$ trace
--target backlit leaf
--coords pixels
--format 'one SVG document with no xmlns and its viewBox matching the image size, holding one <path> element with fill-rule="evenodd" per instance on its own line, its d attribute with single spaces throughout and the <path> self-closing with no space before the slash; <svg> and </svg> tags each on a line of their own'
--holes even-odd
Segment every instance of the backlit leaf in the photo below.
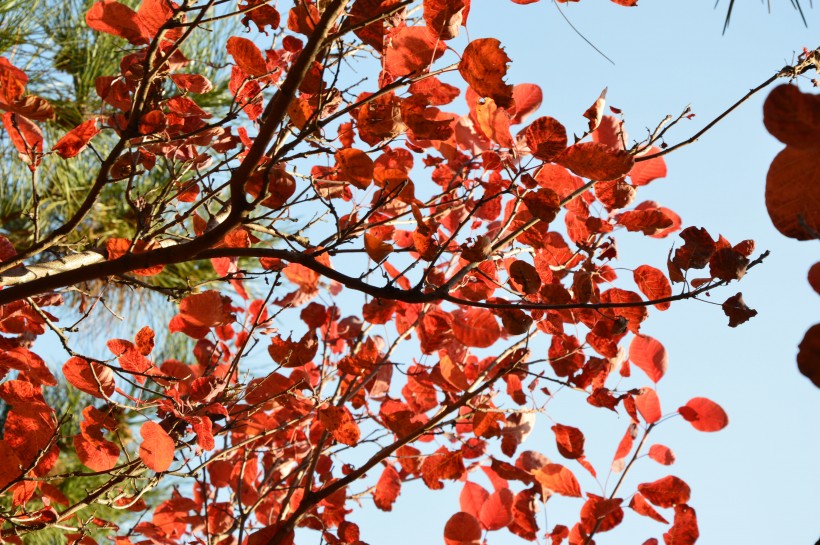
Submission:
<svg viewBox="0 0 820 545">
<path fill-rule="evenodd" d="M 671 475 L 650 483 L 638 484 L 637 490 L 651 503 L 660 507 L 667 508 L 686 503 L 690 497 L 690 488 L 684 481 L 677 477 Z"/>
<path fill-rule="evenodd" d="M 55 152 L 62 158 L 70 158 L 75 156 L 85 149 L 89 142 L 99 131 L 97 127 L 97 119 L 95 118 L 82 123 L 70 131 L 57 142 L 51 150 Z"/>
<path fill-rule="evenodd" d="M 244 72 L 252 76 L 262 76 L 268 72 L 265 60 L 259 48 L 249 39 L 235 36 L 231 36 L 227 42 L 227 51 L 233 58 L 237 66 Z"/>
<path fill-rule="evenodd" d="M 690 400 L 683 406 L 678 409 L 678 411 L 684 419 L 690 423 L 695 429 L 705 432 L 715 432 L 725 428 L 728 424 L 728 417 L 724 410 L 716 403 L 706 398 L 701 397 L 697 397 Z"/>
<path fill-rule="evenodd" d="M 555 435 L 557 447 L 560 454 L 566 458 L 571 459 L 576 459 L 582 457 L 584 453 L 584 445 L 585 439 L 583 433 L 577 428 L 560 424 L 556 424 L 551 428 Z"/>
<path fill-rule="evenodd" d="M 464 79 L 479 96 L 492 98 L 499 107 L 506 108 L 511 107 L 513 100 L 513 86 L 506 84 L 503 80 L 507 72 L 507 64 L 511 61 L 503 50 L 499 41 L 494 38 L 482 38 L 470 42 L 464 50 L 459 66 L 459 72 Z"/>
<path fill-rule="evenodd" d="M 572 472 L 563 465 L 549 463 L 531 473 L 541 485 L 555 493 L 571 497 L 581 497 L 581 492 L 580 485 Z"/>
<path fill-rule="evenodd" d="M 634 163 L 634 157 L 626 151 L 614 149 L 596 142 L 581 142 L 568 147 L 561 155 L 556 158 L 555 162 L 567 168 L 582 177 L 597 181 L 604 181 L 617 179 L 626 175 L 631 169 Z"/>
<path fill-rule="evenodd" d="M 358 443 L 360 436 L 360 431 L 358 425 L 346 407 L 329 406 L 319 410 L 318 415 L 322 424 L 332 435 L 339 442 L 350 446 L 354 446 Z"/>
<path fill-rule="evenodd" d="M 655 461 L 663 465 L 671 465 L 675 460 L 675 456 L 672 450 L 665 446 L 660 444 L 653 444 L 648 451 L 648 456 Z"/>
<path fill-rule="evenodd" d="M 170 466 L 173 460 L 175 447 L 174 441 L 160 425 L 152 421 L 146 421 L 140 429 L 142 440 L 139 450 L 139 456 L 149 469 L 158 472 L 166 471 Z"/>
<path fill-rule="evenodd" d="M 649 300 L 653 300 L 670 297 L 672 294 L 671 284 L 664 274 L 659 270 L 648 265 L 641 265 L 633 271 L 633 277 L 636 284 L 640 290 Z M 666 310 L 671 306 L 671 302 L 665 302 L 654 305 L 658 310 Z"/>
<path fill-rule="evenodd" d="M 663 345 L 655 339 L 646 335 L 639 335 L 634 336 L 630 344 L 629 351 L 630 361 L 641 369 L 652 381 L 656 383 L 662 378 L 666 371 L 668 363 L 668 358 L 667 353 Z"/>
<path fill-rule="evenodd" d="M 482 534 L 482 529 L 480 524 L 476 517 L 468 513 L 462 512 L 458 512 L 450 517 L 444 527 L 444 541 L 446 545 L 479 545 Z"/>
</svg>

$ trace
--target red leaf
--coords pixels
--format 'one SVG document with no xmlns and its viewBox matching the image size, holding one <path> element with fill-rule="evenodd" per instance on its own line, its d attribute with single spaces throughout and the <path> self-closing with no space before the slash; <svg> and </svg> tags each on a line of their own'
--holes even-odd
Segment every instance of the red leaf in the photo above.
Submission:
<svg viewBox="0 0 820 545">
<path fill-rule="evenodd" d="M 545 116 L 537 119 L 530 124 L 526 131 L 527 144 L 534 156 L 546 162 L 551 162 L 567 148 L 567 135 L 565 127 L 554 118 Z"/>
<path fill-rule="evenodd" d="M 492 98 L 499 107 L 507 108 L 513 104 L 513 86 L 505 84 L 503 80 L 507 72 L 507 64 L 511 61 L 503 50 L 499 41 L 494 38 L 484 38 L 471 41 L 464 50 L 459 66 L 459 71 L 462 77 L 479 96 Z"/>
<path fill-rule="evenodd" d="M 549 463 L 531 473 L 540 484 L 546 488 L 558 494 L 571 497 L 582 497 L 580 485 L 572 472 L 562 465 Z"/>
<path fill-rule="evenodd" d="M 678 411 L 684 419 L 688 421 L 695 429 L 705 432 L 715 432 L 725 428 L 728 424 L 728 417 L 724 410 L 718 404 L 706 398 L 701 397 L 697 397 L 688 401 L 687 404 L 679 408 Z"/>
<path fill-rule="evenodd" d="M 629 173 L 630 180 L 635 187 L 645 186 L 656 179 L 662 178 L 667 175 L 667 168 L 663 156 L 642 161 L 636 162 Z M 641 156 L 653 155 L 661 151 L 658 147 L 650 146 Z"/>
<path fill-rule="evenodd" d="M 116 466 L 120 453 L 120 448 L 114 443 L 105 439 L 99 426 L 97 425 L 86 429 L 80 434 L 75 435 L 73 439 L 73 445 L 78 458 L 82 464 L 94 471 L 108 471 Z"/>
<path fill-rule="evenodd" d="M 634 163 L 634 156 L 623 150 L 617 150 L 596 142 L 582 142 L 568 147 L 561 155 L 556 158 L 555 162 L 569 169 L 580 176 L 597 181 L 604 181 L 617 179 L 626 175 L 631 169 Z"/>
<path fill-rule="evenodd" d="M 648 265 L 642 265 L 633 271 L 633 277 L 635 282 L 642 293 L 650 300 L 654 300 L 669 297 L 673 294 L 670 282 L 664 274 L 659 270 Z M 670 301 L 653 305 L 659 310 L 667 310 L 671 305 Z"/>
<path fill-rule="evenodd" d="M 699 531 L 697 523 L 696 513 L 694 509 L 685 504 L 675 506 L 675 516 L 673 521 L 673 525 L 663 537 L 666 545 L 693 545 L 699 537 Z"/>
<path fill-rule="evenodd" d="M 721 248 L 712 255 L 709 263 L 711 276 L 725 281 L 738 280 L 744 276 L 749 262 L 748 258 L 732 248 Z"/>
<path fill-rule="evenodd" d="M 494 315 L 488 309 L 472 307 L 465 311 L 460 309 L 453 312 L 453 324 L 452 322 L 453 333 L 457 340 L 468 347 L 485 348 L 491 346 L 500 338 L 501 330 Z"/>
<path fill-rule="evenodd" d="M 479 545 L 482 533 L 482 529 L 478 520 L 473 515 L 463 512 L 459 512 L 450 517 L 445 526 L 444 531 L 444 541 L 446 545 Z"/>
<path fill-rule="evenodd" d="M 607 499 L 588 492 L 588 499 L 584 504 L 581 510 L 581 524 L 585 533 L 589 534 L 595 529 L 600 532 L 608 531 L 618 526 L 623 520 L 624 514 L 621 504 L 623 500 L 619 498 Z"/>
<path fill-rule="evenodd" d="M 170 466 L 173 460 L 174 456 L 175 445 L 174 441 L 160 425 L 152 421 L 147 421 L 141 426 L 140 433 L 143 440 L 140 445 L 139 456 L 148 468 L 156 472 L 162 472 L 167 470 Z"/>
<path fill-rule="evenodd" d="M 584 112 L 583 116 L 589 120 L 589 125 L 588 130 L 591 132 L 597 129 L 601 122 L 605 105 L 606 94 L 608 89 L 604 88 L 594 103 Z"/>
<path fill-rule="evenodd" d="M 19 477 L 21 473 L 20 469 L 21 463 L 14 449 L 6 442 L 0 439 L 0 489 L 4 489 L 10 482 Z"/>
<path fill-rule="evenodd" d="M 285 367 L 300 367 L 310 362 L 315 356 L 319 346 L 318 339 L 314 331 L 309 331 L 298 341 L 291 341 L 290 338 L 286 340 L 277 335 L 271 337 L 271 343 L 267 350 L 275 362 Z"/>
<path fill-rule="evenodd" d="M 200 74 L 171 74 L 171 80 L 182 90 L 194 93 L 207 93 L 212 90 L 213 86 L 209 80 Z"/>
<path fill-rule="evenodd" d="M 659 399 L 657 393 L 652 388 L 642 388 L 641 393 L 635 396 L 635 400 L 636 406 L 641 415 L 648 424 L 652 424 L 660 420 L 662 414 Z"/>
<path fill-rule="evenodd" d="M 373 494 L 374 503 L 380 510 L 387 511 L 391 511 L 393 503 L 396 501 L 401 489 L 401 479 L 399 474 L 393 467 L 388 465 L 385 468 L 376 485 L 376 488 Z"/>
<path fill-rule="evenodd" d="M 144 45 L 150 41 L 141 27 L 137 13 L 125 5 L 113 0 L 105 0 L 95 3 L 86 14 L 86 23 L 91 29 L 123 38 L 135 45 Z"/>
<path fill-rule="evenodd" d="M 89 142 L 99 131 L 97 127 L 97 119 L 95 118 L 84 122 L 73 129 L 59 140 L 51 150 L 55 152 L 62 158 L 70 158 L 75 156 L 85 149 Z"/>
<path fill-rule="evenodd" d="M 436 60 L 442 56 L 446 50 L 446 47 L 427 26 L 410 26 L 399 29 L 397 33 L 391 37 L 390 46 L 386 51 L 384 57 L 385 70 L 397 78 L 424 71 Z"/>
<path fill-rule="evenodd" d="M 555 435 L 558 450 L 561 455 L 569 459 L 576 459 L 581 458 L 584 454 L 584 445 L 585 439 L 583 433 L 578 428 L 557 424 L 551 428 Z"/>
<path fill-rule="evenodd" d="M 525 294 L 530 294 L 537 293 L 542 284 L 541 279 L 533 265 L 521 260 L 515 260 L 509 267 L 509 273 L 512 287 L 517 290 Z"/>
<path fill-rule="evenodd" d="M 233 58 L 237 66 L 244 72 L 252 76 L 263 76 L 268 72 L 265 60 L 259 48 L 250 40 L 242 37 L 232 36 L 227 41 L 227 51 Z"/>
<path fill-rule="evenodd" d="M 664 375 L 666 371 L 668 363 L 667 353 L 663 345 L 657 340 L 646 335 L 639 334 L 632 339 L 629 349 L 629 357 L 630 361 L 642 370 L 653 382 L 657 383 Z"/>
<path fill-rule="evenodd" d="M 772 162 L 767 175 L 765 195 L 766 207 L 773 224 L 783 235 L 800 240 L 812 240 L 820 230 L 820 164 L 818 157 L 820 149 L 815 138 L 815 147 L 806 147 L 788 146 L 779 153 Z"/>
<path fill-rule="evenodd" d="M 764 124 L 769 132 L 787 146 L 814 148 L 820 140 L 820 95 L 814 95 L 801 92 L 796 85 L 784 84 L 772 90 L 764 103 L 763 111 L 764 117 Z"/>
<path fill-rule="evenodd" d="M 461 451 L 450 452 L 446 447 L 441 447 L 435 452 L 425 457 L 421 465 L 422 478 L 425 484 L 432 490 L 438 490 L 443 488 L 442 479 L 455 480 L 461 478 L 465 471 L 463 460 L 463 456 Z"/>
<path fill-rule="evenodd" d="M 27 118 L 21 115 L 10 112 L 3 113 L 3 123 L 8 133 L 12 143 L 19 153 L 20 158 L 29 165 L 29 169 L 33 171 L 40 164 L 40 156 L 43 151 L 43 135 L 40 128 Z"/>
<path fill-rule="evenodd" d="M 724 312 L 729 318 L 729 327 L 735 327 L 746 322 L 750 319 L 758 314 L 757 310 L 752 309 L 745 304 L 741 293 L 737 293 L 736 295 L 730 297 L 721 305 Z"/>
<path fill-rule="evenodd" d="M 112 238 L 106 241 L 106 249 L 109 260 L 117 259 L 130 252 L 137 254 L 145 252 L 154 248 L 155 244 L 152 242 L 147 243 L 142 240 L 137 241 L 132 247 L 132 241 L 124 238 Z M 134 274 L 146 276 L 153 276 L 162 272 L 164 265 L 161 264 L 150 267 L 132 270 Z"/>
<path fill-rule="evenodd" d="M 669 523 L 666 519 L 656 511 L 641 493 L 635 493 L 632 498 L 629 505 L 636 513 L 649 517 L 661 523 Z"/>
<path fill-rule="evenodd" d="M 360 430 L 351 413 L 346 407 L 329 406 L 319 410 L 318 415 L 322 424 L 332 435 L 339 442 L 350 446 L 354 446 L 358 443 L 360 436 Z"/>
<path fill-rule="evenodd" d="M 637 426 L 635 423 L 631 423 L 627 429 L 617 448 L 616 452 L 613 458 L 612 467 L 613 472 L 618 473 L 623 470 L 625 457 L 631 452 L 637 432 Z"/>
<path fill-rule="evenodd" d="M 72 357 L 63 365 L 62 370 L 67 381 L 75 387 L 84 392 L 96 397 L 104 399 L 113 395 L 115 388 L 113 373 L 110 368 L 96 363 L 92 363 L 78 357 Z"/>
<path fill-rule="evenodd" d="M 448 40 L 454 38 L 458 35 L 460 26 L 466 26 L 466 20 L 470 5 L 470 0 L 424 0 L 423 7 L 423 17 L 430 31 L 443 40 Z"/>
<path fill-rule="evenodd" d="M 341 172 L 341 179 L 349 182 L 359 189 L 366 189 L 373 181 L 374 164 L 371 158 L 367 154 L 360 150 L 353 148 L 346 148 L 338 151 L 335 155 L 336 160 Z"/>
<path fill-rule="evenodd" d="M 671 475 L 650 483 L 638 484 L 637 490 L 651 503 L 660 507 L 667 508 L 686 503 L 690 497 L 690 488 L 684 481 L 677 477 Z"/>
<path fill-rule="evenodd" d="M 665 446 L 660 444 L 655 444 L 650 447 L 648 453 L 649 457 L 655 461 L 663 465 L 669 465 L 673 464 L 675 460 L 675 456 L 672 450 Z"/>
<path fill-rule="evenodd" d="M 482 507 L 478 518 L 485 529 L 491 531 L 498 530 L 507 526 L 513 521 L 513 515 L 512 511 L 514 496 L 512 492 L 507 488 L 503 488 L 492 493 Z"/>
<path fill-rule="evenodd" d="M 461 511 L 469 514 L 477 518 L 479 518 L 483 506 L 490 496 L 490 493 L 480 485 L 467 480 L 462 489 L 459 498 L 459 502 Z"/>
<path fill-rule="evenodd" d="M 513 116 L 510 121 L 511 125 L 522 123 L 527 116 L 537 110 L 541 106 L 543 95 L 541 89 L 538 85 L 525 83 L 515 85 L 513 89 L 514 109 L 509 113 Z"/>
<path fill-rule="evenodd" d="M 811 380 L 816 387 L 820 388 L 820 324 L 816 324 L 807 331 L 798 348 L 797 361 L 799 371 Z"/>
</svg>

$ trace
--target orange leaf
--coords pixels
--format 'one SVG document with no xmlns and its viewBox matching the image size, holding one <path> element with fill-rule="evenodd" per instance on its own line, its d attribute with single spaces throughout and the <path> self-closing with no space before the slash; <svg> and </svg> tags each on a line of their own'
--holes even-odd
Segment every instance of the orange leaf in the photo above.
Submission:
<svg viewBox="0 0 820 545">
<path fill-rule="evenodd" d="M 99 131 L 97 127 L 97 119 L 93 118 L 80 124 L 65 135 L 51 149 L 64 159 L 73 157 L 77 155 L 86 148 L 89 142 Z"/>
<path fill-rule="evenodd" d="M 149 469 L 158 472 L 166 471 L 170 466 L 173 460 L 175 447 L 174 441 L 160 425 L 152 421 L 147 421 L 141 426 L 140 433 L 143 440 L 140 445 L 139 456 Z"/>
<path fill-rule="evenodd" d="M 232 36 L 227 41 L 227 51 L 233 58 L 237 66 L 244 72 L 252 76 L 262 76 L 268 72 L 265 60 L 259 48 L 250 40 L 242 37 Z"/>
<path fill-rule="evenodd" d="M 424 71 L 436 60 L 442 56 L 446 50 L 446 47 L 427 26 L 410 26 L 401 28 L 392 36 L 389 46 L 384 55 L 384 66 L 386 71 L 396 78 Z"/>
<path fill-rule="evenodd" d="M 78 357 L 72 357 L 63 365 L 62 370 L 67 381 L 75 387 L 84 392 L 96 397 L 104 399 L 112 396 L 115 390 L 115 384 L 112 370 L 105 366 L 95 363 L 89 362 L 82 358 Z"/>
<path fill-rule="evenodd" d="M 556 163 L 566 167 L 580 176 L 597 181 L 604 181 L 617 179 L 623 177 L 632 169 L 634 162 L 634 156 L 623 150 L 617 150 L 596 142 L 582 142 L 569 147 L 555 159 Z"/>
<path fill-rule="evenodd" d="M 200 74 L 171 74 L 170 77 L 176 86 L 185 91 L 196 93 L 207 93 L 212 90 L 213 86 L 209 80 Z"/>
<path fill-rule="evenodd" d="M 637 427 L 635 423 L 631 423 L 627 429 L 617 448 L 612 464 L 612 471 L 618 473 L 623 470 L 625 457 L 631 452 L 637 432 Z"/>
<path fill-rule="evenodd" d="M 636 335 L 630 343 L 629 352 L 630 361 L 641 369 L 652 381 L 656 383 L 662 378 L 666 371 L 668 363 L 667 353 L 663 345 L 655 339 L 646 335 Z"/>
<path fill-rule="evenodd" d="M 724 428 L 728 425 L 728 417 L 722 407 L 709 399 L 701 397 L 697 397 L 688 401 L 687 404 L 679 408 L 678 411 L 684 419 L 688 421 L 695 429 L 705 432 L 713 432 L 718 431 Z"/>
<path fill-rule="evenodd" d="M 113 0 L 104 0 L 95 3 L 87 13 L 85 19 L 87 24 L 91 29 L 113 35 L 127 40 L 134 45 L 145 45 L 149 40 L 141 27 L 137 13 L 125 5 Z"/>
<path fill-rule="evenodd" d="M 550 463 L 532 472 L 533 475 L 540 484 L 546 488 L 558 494 L 573 497 L 582 497 L 580 485 L 572 472 L 567 468 L 559 464 Z"/>
<path fill-rule="evenodd" d="M 423 17 L 428 26 L 429 30 L 442 40 L 448 40 L 454 38 L 458 35 L 460 26 L 466 26 L 466 20 L 470 5 L 470 0 L 424 0 L 423 5 L 424 9 L 423 13 Z"/>
<path fill-rule="evenodd" d="M 367 254 L 374 262 L 379 263 L 383 261 L 394 249 L 391 245 L 379 239 L 376 235 L 369 233 L 365 233 L 364 238 L 364 246 Z"/>
<path fill-rule="evenodd" d="M 338 151 L 335 155 L 337 163 L 341 170 L 342 179 L 349 182 L 359 189 L 366 189 L 372 183 L 374 168 L 374 164 L 371 158 L 363 151 L 353 148 L 346 148 Z"/>
<path fill-rule="evenodd" d="M 471 41 L 464 50 L 459 66 L 460 74 L 479 96 L 492 98 L 499 107 L 508 108 L 513 104 L 513 86 L 505 84 L 503 80 L 507 72 L 507 64 L 511 61 L 503 50 L 499 41 L 494 38 L 484 38 Z"/>
<path fill-rule="evenodd" d="M 322 424 L 333 436 L 336 441 L 350 446 L 354 446 L 358 443 L 360 436 L 360 430 L 358 425 L 349 411 L 346 407 L 328 406 L 318 411 L 318 415 Z"/>
</svg>

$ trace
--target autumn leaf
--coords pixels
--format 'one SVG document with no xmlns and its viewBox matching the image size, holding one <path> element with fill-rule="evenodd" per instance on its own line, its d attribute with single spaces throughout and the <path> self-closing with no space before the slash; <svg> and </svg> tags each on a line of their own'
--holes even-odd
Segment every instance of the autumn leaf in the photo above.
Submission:
<svg viewBox="0 0 820 545">
<path fill-rule="evenodd" d="M 444 54 L 446 47 L 427 26 L 406 26 L 399 29 L 390 39 L 390 45 L 385 52 L 384 59 L 385 70 L 396 78 L 424 71 L 436 60 Z"/>
<path fill-rule="evenodd" d="M 79 357 L 71 357 L 63 366 L 62 371 L 67 381 L 75 387 L 86 393 L 99 398 L 106 399 L 113 395 L 115 388 L 113 373 L 109 367 L 85 360 Z"/>
<path fill-rule="evenodd" d="M 485 348 L 491 346 L 497 341 L 501 334 L 501 329 L 492 313 L 486 309 L 472 307 L 465 311 L 459 309 L 453 313 L 453 321 L 452 326 L 454 335 L 457 340 L 466 346 L 470 347 Z"/>
<path fill-rule="evenodd" d="M 264 76 L 268 71 L 264 57 L 258 47 L 250 39 L 235 36 L 231 36 L 227 42 L 227 51 L 233 58 L 237 66 L 244 72 L 252 76 Z"/>
<path fill-rule="evenodd" d="M 655 461 L 663 465 L 669 465 L 673 464 L 675 460 L 675 456 L 671 449 L 661 444 L 653 444 L 649 449 L 648 456 Z"/>
<path fill-rule="evenodd" d="M 690 497 L 690 488 L 684 481 L 677 477 L 673 476 L 668 476 L 653 482 L 640 484 L 637 488 L 640 493 L 651 503 L 660 507 L 666 508 L 687 503 Z"/>
<path fill-rule="evenodd" d="M 648 265 L 641 265 L 633 271 L 633 277 L 636 284 L 642 293 L 650 300 L 654 300 L 671 297 L 672 293 L 671 284 L 664 274 L 659 270 Z M 659 310 L 666 310 L 671 307 L 671 302 L 664 302 L 653 305 Z"/>
<path fill-rule="evenodd" d="M 690 423 L 695 429 L 705 432 L 715 432 L 725 428 L 728 424 L 728 417 L 724 410 L 716 403 L 706 398 L 701 397 L 697 397 L 688 401 L 687 404 L 679 408 L 678 411 L 684 419 Z"/>
<path fill-rule="evenodd" d="M 815 147 L 804 147 L 788 146 L 778 154 L 772 162 L 767 175 L 765 197 L 767 210 L 774 226 L 785 236 L 799 240 L 813 240 L 820 231 L 820 144 Z"/>
<path fill-rule="evenodd" d="M 384 469 L 377 483 L 373 496 L 374 502 L 377 508 L 384 511 L 391 511 L 393 503 L 396 501 L 401 489 L 401 479 L 399 474 L 393 466 L 387 465 Z"/>
<path fill-rule="evenodd" d="M 592 142 L 581 142 L 569 147 L 555 159 L 555 162 L 567 168 L 582 177 L 597 181 L 604 181 L 617 179 L 623 177 L 632 169 L 634 162 L 634 157 L 626 151 L 613 149 L 600 143 Z"/>
<path fill-rule="evenodd" d="M 746 322 L 750 319 L 758 314 L 756 310 L 752 309 L 745 304 L 741 293 L 738 293 L 733 296 L 729 297 L 722 305 L 723 312 L 729 317 L 729 327 L 735 327 Z"/>
<path fill-rule="evenodd" d="M 490 494 L 485 488 L 478 484 L 471 481 L 467 481 L 462 488 L 459 497 L 459 504 L 461 511 L 469 514 L 477 518 L 480 516 L 482 508 L 490 496 Z"/>
<path fill-rule="evenodd" d="M 99 132 L 97 125 L 97 119 L 93 118 L 80 124 L 69 132 L 58 141 L 51 150 L 55 152 L 61 157 L 65 159 L 73 157 L 77 155 L 86 148 L 91 139 Z"/>
<path fill-rule="evenodd" d="M 637 409 L 648 425 L 649 424 L 653 424 L 659 421 L 662 415 L 659 398 L 655 390 L 648 388 L 642 388 L 639 394 L 635 395 L 635 401 Z"/>
<path fill-rule="evenodd" d="M 571 459 L 576 459 L 584 456 L 584 445 L 585 439 L 583 433 L 577 428 L 560 424 L 555 424 L 551 429 L 555 435 L 557 447 L 560 454 L 566 458 Z"/>
<path fill-rule="evenodd" d="M 499 530 L 509 525 L 513 520 L 513 515 L 512 511 L 514 496 L 512 492 L 507 488 L 502 488 L 491 493 L 482 506 L 478 517 L 481 524 L 484 529 L 491 531 Z"/>
<path fill-rule="evenodd" d="M 544 116 L 537 119 L 530 124 L 526 131 L 527 144 L 532 153 L 535 157 L 544 161 L 551 162 L 567 148 L 567 135 L 565 127 L 555 119 L 550 117 Z"/>
<path fill-rule="evenodd" d="M 505 84 L 503 80 L 507 72 L 507 64 L 511 61 L 502 48 L 500 41 L 494 38 L 484 38 L 471 41 L 464 50 L 459 66 L 459 72 L 464 79 L 475 91 L 479 96 L 492 98 L 499 107 L 506 108 L 511 107 L 513 100 L 513 86 Z"/>
<path fill-rule="evenodd" d="M 675 505 L 675 514 L 672 527 L 664 535 L 664 542 L 668 545 L 693 545 L 699 537 L 699 532 L 695 510 L 685 504 Z"/>
<path fill-rule="evenodd" d="M 798 368 L 801 373 L 812 381 L 814 385 L 820 388 L 820 324 L 815 324 L 807 331 L 799 345 L 797 357 Z"/>
<path fill-rule="evenodd" d="M 630 361 L 641 369 L 652 381 L 656 383 L 662 378 L 666 371 L 668 363 L 667 353 L 663 345 L 655 339 L 649 336 L 639 334 L 634 337 L 630 344 L 629 351 L 629 355 Z"/>
<path fill-rule="evenodd" d="M 318 411 L 318 415 L 322 424 L 332 435 L 339 442 L 350 446 L 354 446 L 358 443 L 360 436 L 360 432 L 359 427 L 346 407 L 328 406 Z"/>
<path fill-rule="evenodd" d="M 468 513 L 460 512 L 450 516 L 444 528 L 444 541 L 446 545 L 479 545 L 482 534 L 482 530 L 480 522 L 472 515 Z"/>
<path fill-rule="evenodd" d="M 342 179 L 349 182 L 359 189 L 366 189 L 372 183 L 374 168 L 374 164 L 371 158 L 367 154 L 360 150 L 353 148 L 346 148 L 336 152 L 335 157 L 340 168 Z"/>
<path fill-rule="evenodd" d="M 170 466 L 174 458 L 175 442 L 160 425 L 152 421 L 147 421 L 141 426 L 140 431 L 142 439 L 139 450 L 139 456 L 148 468 L 156 472 L 162 472 L 167 470 Z"/>
<path fill-rule="evenodd" d="M 633 496 L 630 502 L 629 507 L 639 514 L 653 519 L 662 523 L 668 524 L 667 520 L 657 512 L 641 493 L 637 492 Z"/>
<path fill-rule="evenodd" d="M 779 140 L 785 144 L 799 148 L 817 148 L 820 141 L 820 95 L 803 93 L 794 84 L 785 84 L 777 87 L 770 92 L 764 103 L 763 110 L 763 119 L 766 129 Z"/>
<path fill-rule="evenodd" d="M 535 478 L 543 487 L 561 495 L 572 497 L 581 497 L 581 492 L 580 485 L 572 472 L 563 465 L 549 463 L 531 473 Z"/>
</svg>

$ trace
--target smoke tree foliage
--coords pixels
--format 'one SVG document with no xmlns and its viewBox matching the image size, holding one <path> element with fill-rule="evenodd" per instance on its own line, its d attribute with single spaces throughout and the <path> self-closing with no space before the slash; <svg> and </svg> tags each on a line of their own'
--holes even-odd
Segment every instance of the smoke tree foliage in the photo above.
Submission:
<svg viewBox="0 0 820 545">
<path fill-rule="evenodd" d="M 664 120 L 640 142 L 629 139 L 619 110 L 606 106 L 606 90 L 578 115 L 586 130 L 575 136 L 541 104 L 542 90 L 532 83 L 508 81 L 503 37 L 467 37 L 471 0 L 239 0 L 144 0 L 137 6 L 106 0 L 92 4 L 83 19 L 99 38 L 116 42 L 120 62 L 94 80 L 95 99 L 79 121 L 54 125 L 55 105 L 26 91 L 29 76 L 12 53 L 0 58 L 0 104 L 5 134 L 16 150 L 16 183 L 29 189 L 15 228 L 0 235 L 0 397 L 8 408 L 0 444 L 0 542 L 21 543 L 36 532 L 58 530 L 71 543 L 288 544 L 308 539 L 336 545 L 366 543 L 368 532 L 347 518 L 365 502 L 389 512 L 405 490 L 457 488 L 460 500 L 441 531 L 446 545 L 522 541 L 585 544 L 601 541 L 628 516 L 653 518 L 666 545 L 691 545 L 700 534 L 688 484 L 674 474 L 627 489 L 622 479 L 646 453 L 651 463 L 673 466 L 673 449 L 649 440 L 657 426 L 690 426 L 701 432 L 719 432 L 729 421 L 719 404 L 694 392 L 686 405 L 663 408 L 655 387 L 668 369 L 663 341 L 641 333 L 641 323 L 681 300 L 724 291 L 728 326 L 736 327 L 755 316 L 734 284 L 763 259 L 751 240 L 727 240 L 703 227 L 685 225 L 667 204 L 640 199 L 640 189 L 666 175 L 664 133 L 681 118 Z M 787 85 L 767 109 L 767 127 L 788 146 L 771 167 L 767 201 L 785 230 L 803 239 L 817 237 L 817 207 L 783 194 L 797 168 L 802 191 L 817 191 L 818 99 Z M 90 317 L 108 312 L 102 294 L 116 285 L 174 301 L 175 315 L 165 324 L 133 323 L 128 339 L 101 337 Z M 623 437 L 607 467 L 596 467 L 584 456 L 585 433 L 547 405 L 556 396 L 622 415 Z M 69 162 L 88 162 L 77 204 L 59 213 L 40 204 L 38 191 Z M 674 241 L 674 250 L 632 270 L 618 269 L 617 237 L 625 231 Z M 238 21 L 238 31 L 213 46 L 228 62 L 188 57 L 186 44 L 228 20 Z M 37 354 L 39 336 L 51 331 L 70 355 L 62 365 L 63 385 Z M 549 414 L 554 444 L 544 453 L 522 447 L 539 413 Z M 94 237 L 94 227 L 109 204 L 126 205 L 121 236 Z M 76 388 L 94 402 L 58 412 L 42 393 L 54 387 Z M 759 88 L 818 68 L 819 51 L 807 51 Z M 203 280 L 163 282 L 169 268 L 188 262 L 208 271 Z M 539 514 L 558 502 L 577 507 L 575 516 L 543 528 Z M 159 341 L 170 334 L 191 339 L 190 352 L 166 359 Z M 93 481 L 80 500 L 69 500 L 59 486 L 68 477 Z M 79 340 L 105 348 L 108 357 L 95 358 L 77 348 Z M 84 466 L 68 474 L 59 456 L 70 450 Z M 105 519 L 112 508 L 134 516 Z M 804 357 L 816 374 L 816 353 Z"/>
</svg>

